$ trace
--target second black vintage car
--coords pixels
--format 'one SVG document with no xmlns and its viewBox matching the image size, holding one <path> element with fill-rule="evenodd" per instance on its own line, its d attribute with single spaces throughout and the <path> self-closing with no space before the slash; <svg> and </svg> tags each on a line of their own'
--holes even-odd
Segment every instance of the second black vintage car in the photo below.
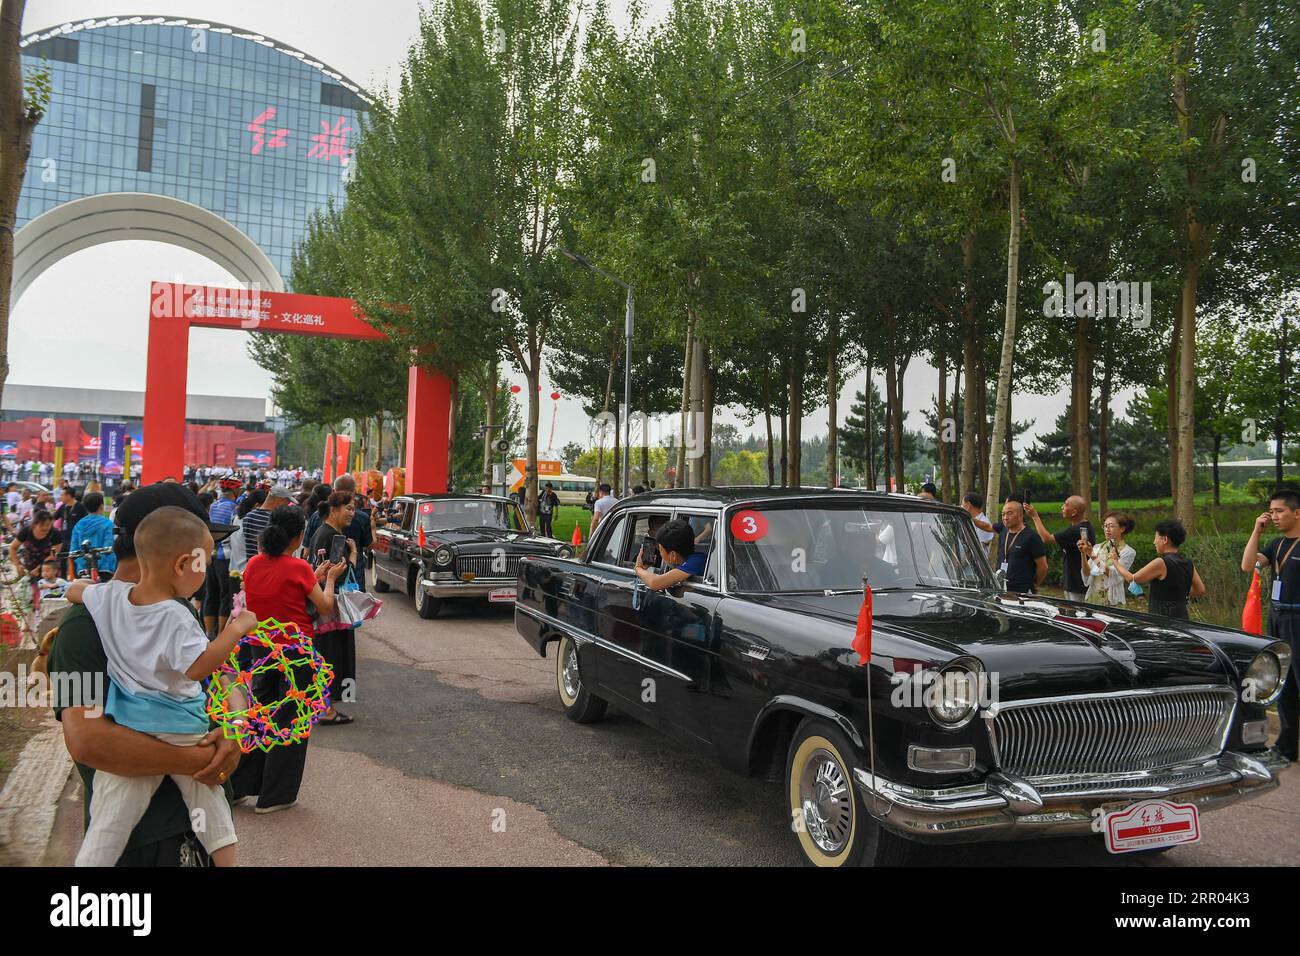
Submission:
<svg viewBox="0 0 1300 956">
<path fill-rule="evenodd" d="M 1292 658 L 1288 645 L 1230 629 L 1003 591 L 980 550 L 969 515 L 953 506 L 896 495 L 751 488 L 668 492 L 626 499 L 604 516 L 583 559 L 525 558 L 520 565 L 514 623 L 525 640 L 543 656 L 553 644 L 557 695 L 568 716 L 579 723 L 600 719 L 608 703 L 708 753 L 732 769 L 782 782 L 785 820 L 808 862 L 830 866 L 903 862 L 915 844 L 1034 838 L 1064 834 L 1107 834 L 1112 850 L 1154 849 L 1199 836 L 1200 814 L 1274 788 L 1287 761 L 1267 748 L 1267 707 L 1279 697 Z M 706 558 L 703 575 L 665 591 L 648 591 L 632 569 L 650 534 L 673 517 L 688 521 Z M 873 590 L 873 647 L 868 667 L 854 650 L 855 622 L 864 603 L 864 575 Z"/>
<path fill-rule="evenodd" d="M 421 618 L 436 618 L 444 600 L 455 598 L 485 599 L 492 602 L 514 602 L 518 564 L 523 555 L 573 556 L 574 548 L 555 539 L 534 535 L 517 504 L 507 497 L 447 494 L 420 495 L 415 494 L 396 497 L 389 523 L 378 528 L 373 545 L 373 581 L 375 590 L 382 592 L 395 588 L 412 595 Z"/>
</svg>

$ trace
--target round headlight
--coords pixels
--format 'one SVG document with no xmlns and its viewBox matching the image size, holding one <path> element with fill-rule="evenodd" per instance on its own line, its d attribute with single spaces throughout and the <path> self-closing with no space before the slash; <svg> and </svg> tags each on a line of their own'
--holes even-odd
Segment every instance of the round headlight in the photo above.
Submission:
<svg viewBox="0 0 1300 956">
<path fill-rule="evenodd" d="M 564 558 L 570 558 L 574 557 L 575 552 L 572 546 L 561 546 L 558 550 L 558 554 Z"/>
<path fill-rule="evenodd" d="M 978 707 L 978 677 L 974 672 L 963 667 L 958 667 L 939 673 L 927 694 L 927 707 L 933 719 L 943 726 L 953 728 L 963 725 L 973 717 Z"/>
<path fill-rule="evenodd" d="M 1247 669 L 1242 683 L 1242 701 L 1264 705 L 1270 704 L 1280 696 L 1286 674 L 1290 665 L 1291 651 L 1285 643 L 1278 642 L 1261 651 L 1255 658 Z"/>
<path fill-rule="evenodd" d="M 438 566 L 443 567 L 450 565 L 453 559 L 453 552 L 448 548 L 444 546 L 437 549 L 434 554 L 434 561 Z"/>
</svg>

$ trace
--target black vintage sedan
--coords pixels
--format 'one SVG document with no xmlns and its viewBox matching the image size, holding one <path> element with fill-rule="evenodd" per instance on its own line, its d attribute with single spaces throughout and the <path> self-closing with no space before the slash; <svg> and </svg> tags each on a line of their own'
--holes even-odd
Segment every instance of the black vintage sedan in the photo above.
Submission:
<svg viewBox="0 0 1300 956">
<path fill-rule="evenodd" d="M 644 494 L 615 506 L 603 519 L 584 558 L 530 557 L 520 562 L 514 623 L 540 655 L 554 643 L 557 693 L 568 717 L 581 723 L 600 719 L 609 703 L 735 769 L 783 783 L 787 824 L 808 861 L 821 865 L 901 863 L 917 843 L 966 842 L 1094 833 L 1153 850 L 1200 833 L 1200 814 L 1274 788 L 1287 761 L 1266 747 L 1266 709 L 1279 695 L 1291 659 L 1287 645 L 1225 628 L 1006 592 L 992 573 L 966 512 L 942 503 L 876 493 L 736 488 Z M 689 522 L 706 560 L 704 574 L 660 593 L 646 589 L 632 569 L 648 535 L 672 517 Z M 852 648 L 866 577 L 873 593 L 873 645 L 868 667 Z M 1124 823 L 1155 800 L 1169 801 L 1185 834 L 1159 822 Z"/>
<path fill-rule="evenodd" d="M 399 588 L 412 596 L 421 618 L 436 618 L 444 600 L 454 598 L 486 599 L 490 602 L 514 602 L 518 564 L 523 555 L 571 557 L 575 550 L 568 544 L 533 534 L 518 505 L 508 497 L 447 494 L 411 495 L 396 497 L 388 523 L 378 526 L 373 543 L 373 587 L 380 592 Z"/>
</svg>

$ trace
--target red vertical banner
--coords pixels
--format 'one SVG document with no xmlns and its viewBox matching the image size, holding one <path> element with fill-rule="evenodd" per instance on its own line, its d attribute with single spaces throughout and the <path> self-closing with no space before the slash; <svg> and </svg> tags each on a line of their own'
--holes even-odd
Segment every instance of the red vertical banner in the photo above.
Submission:
<svg viewBox="0 0 1300 956">
<path fill-rule="evenodd" d="M 348 460 L 350 451 L 351 441 L 350 437 L 341 434 L 336 437 L 335 462 L 334 473 L 336 478 L 348 473 Z"/>
<path fill-rule="evenodd" d="M 327 433 L 325 437 L 325 443 L 322 473 L 322 481 L 326 484 L 332 484 L 334 478 L 333 459 L 334 459 L 333 450 L 334 445 L 332 433 Z"/>
<path fill-rule="evenodd" d="M 406 447 L 406 493 L 439 493 L 449 491 L 449 444 L 451 404 L 450 381 L 444 376 L 413 366 L 409 372 Z"/>
<path fill-rule="evenodd" d="M 170 475 L 180 479 L 183 467 L 185 446 L 185 410 L 187 390 L 187 372 L 190 323 L 182 311 L 152 308 L 149 320 L 146 379 L 144 403 L 144 441 L 150 446 L 151 456 L 143 462 L 142 482 L 146 484 L 157 482 Z"/>
</svg>

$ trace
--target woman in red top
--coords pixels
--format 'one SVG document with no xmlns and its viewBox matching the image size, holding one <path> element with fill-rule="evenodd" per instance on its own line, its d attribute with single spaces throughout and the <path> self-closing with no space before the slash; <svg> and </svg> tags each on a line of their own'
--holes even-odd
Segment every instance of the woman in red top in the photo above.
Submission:
<svg viewBox="0 0 1300 956">
<path fill-rule="evenodd" d="M 300 508 L 285 505 L 274 510 L 259 542 L 260 553 L 250 558 L 243 572 L 242 585 L 246 606 L 260 620 L 272 618 L 285 623 L 293 622 L 308 640 L 314 636 L 310 606 L 323 618 L 335 609 L 335 582 L 346 568 L 345 562 L 325 563 L 314 570 L 308 562 L 293 555 L 301 544 L 307 519 Z M 298 744 L 273 747 L 268 753 L 257 750 L 243 757 L 231 781 L 237 801 L 250 796 L 257 796 L 256 813 L 268 813 L 295 805 L 305 766 L 307 740 Z M 286 681 L 281 673 L 274 672 L 260 676 L 253 686 L 254 695 L 261 700 L 282 699 Z"/>
</svg>

